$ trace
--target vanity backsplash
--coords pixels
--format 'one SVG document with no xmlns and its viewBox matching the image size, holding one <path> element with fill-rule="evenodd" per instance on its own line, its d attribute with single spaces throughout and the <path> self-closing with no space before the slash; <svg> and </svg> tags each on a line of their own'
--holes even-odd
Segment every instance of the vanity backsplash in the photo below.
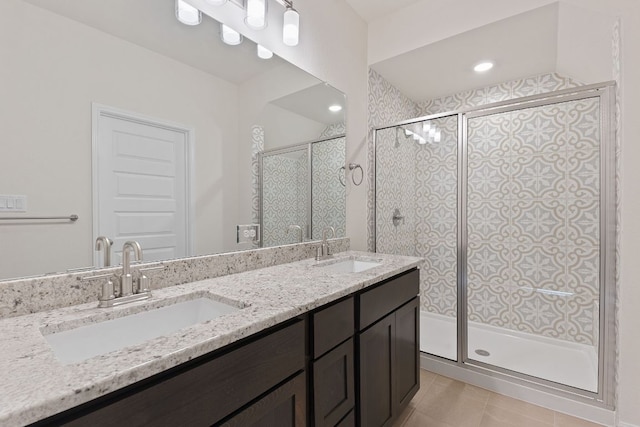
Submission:
<svg viewBox="0 0 640 427">
<path fill-rule="evenodd" d="M 151 280 L 150 289 L 159 289 L 171 286 L 297 261 L 315 256 L 318 242 L 308 242 L 299 244 L 287 245 L 237 252 L 225 253 L 133 265 L 133 269 L 163 266 L 165 267 L 144 272 Z M 0 318 L 12 317 L 94 301 L 97 303 L 102 283 L 105 279 L 85 280 L 91 276 L 120 272 L 122 267 L 111 267 L 85 271 L 12 280 L 0 282 Z M 330 239 L 329 244 L 332 252 L 336 253 L 349 250 L 350 242 L 349 238 Z"/>
</svg>

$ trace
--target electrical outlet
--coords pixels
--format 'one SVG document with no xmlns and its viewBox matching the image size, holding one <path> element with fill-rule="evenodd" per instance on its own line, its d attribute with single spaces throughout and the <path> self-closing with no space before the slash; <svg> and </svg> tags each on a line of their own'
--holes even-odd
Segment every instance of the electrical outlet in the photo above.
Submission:
<svg viewBox="0 0 640 427">
<path fill-rule="evenodd" d="M 237 225 L 237 243 L 257 243 L 260 241 L 259 224 L 250 224 L 246 225 Z"/>
<path fill-rule="evenodd" d="M 0 211 L 5 212 L 26 212 L 27 208 L 27 195 L 0 195 Z"/>
</svg>

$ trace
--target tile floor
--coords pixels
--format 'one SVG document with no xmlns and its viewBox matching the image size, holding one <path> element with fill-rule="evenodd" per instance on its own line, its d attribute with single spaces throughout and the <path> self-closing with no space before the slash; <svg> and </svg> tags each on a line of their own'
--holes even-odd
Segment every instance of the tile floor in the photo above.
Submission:
<svg viewBox="0 0 640 427">
<path fill-rule="evenodd" d="M 599 425 L 505 396 L 494 393 L 484 389 L 460 382 L 425 370 L 421 370 L 421 388 L 397 421 L 393 427 L 551 427 L 595 427 Z"/>
</svg>

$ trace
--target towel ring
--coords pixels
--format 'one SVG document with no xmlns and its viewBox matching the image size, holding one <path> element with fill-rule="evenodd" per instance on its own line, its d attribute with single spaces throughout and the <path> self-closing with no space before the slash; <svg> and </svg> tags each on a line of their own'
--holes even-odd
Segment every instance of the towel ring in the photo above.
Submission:
<svg viewBox="0 0 640 427">
<path fill-rule="evenodd" d="M 344 173 L 346 169 L 345 166 L 343 166 L 338 169 L 338 178 L 343 187 L 347 187 L 346 186 L 344 179 Z"/>
<path fill-rule="evenodd" d="M 364 173 L 363 169 L 360 164 L 351 163 L 350 162 L 348 166 L 350 171 L 353 171 L 357 169 L 360 169 L 361 173 L 361 177 L 358 183 L 355 179 L 353 174 L 352 172 L 351 178 L 354 185 L 357 186 L 361 185 L 363 181 L 364 177 Z"/>
</svg>

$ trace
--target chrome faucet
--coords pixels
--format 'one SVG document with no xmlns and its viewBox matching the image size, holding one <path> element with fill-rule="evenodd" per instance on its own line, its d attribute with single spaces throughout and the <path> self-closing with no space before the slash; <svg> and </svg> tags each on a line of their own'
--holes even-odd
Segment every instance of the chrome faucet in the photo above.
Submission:
<svg viewBox="0 0 640 427">
<path fill-rule="evenodd" d="M 289 225 L 289 226 L 286 232 L 287 232 L 287 234 L 293 230 L 297 230 L 299 234 L 299 238 L 298 242 L 301 243 L 303 242 L 303 231 L 301 226 L 292 224 L 293 225 Z"/>
<path fill-rule="evenodd" d="M 142 261 L 142 250 L 138 242 L 134 241 L 128 241 L 124 243 L 122 251 L 122 274 L 121 291 L 120 296 L 127 296 L 133 294 L 133 277 L 131 273 L 130 260 L 130 250 L 134 251 L 137 261 Z"/>
<path fill-rule="evenodd" d="M 95 246 L 95 250 L 98 251 L 104 250 L 103 263 L 103 267 L 109 267 L 111 263 L 111 249 L 113 242 L 108 238 L 104 236 L 99 236 L 96 240 Z"/>
<path fill-rule="evenodd" d="M 324 227 L 322 234 L 322 243 L 318 246 L 316 254 L 316 259 L 317 261 L 325 259 L 332 256 L 331 250 L 330 250 L 328 242 L 327 232 L 331 232 L 331 238 L 335 238 L 335 231 L 334 227 Z"/>
</svg>

